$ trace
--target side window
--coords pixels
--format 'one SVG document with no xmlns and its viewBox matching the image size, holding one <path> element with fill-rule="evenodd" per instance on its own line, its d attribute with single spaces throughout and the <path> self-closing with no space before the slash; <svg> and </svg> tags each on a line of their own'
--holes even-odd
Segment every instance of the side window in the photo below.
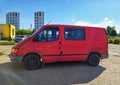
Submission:
<svg viewBox="0 0 120 85">
<path fill-rule="evenodd" d="M 38 40 L 42 42 L 52 41 L 60 39 L 59 38 L 59 29 L 55 27 L 49 27 L 51 28 L 47 28 L 40 33 L 38 37 Z"/>
<path fill-rule="evenodd" d="M 86 38 L 85 34 L 85 30 L 82 28 L 66 28 L 64 29 L 65 35 L 65 39 L 68 40 L 85 40 L 85 36 Z"/>
</svg>

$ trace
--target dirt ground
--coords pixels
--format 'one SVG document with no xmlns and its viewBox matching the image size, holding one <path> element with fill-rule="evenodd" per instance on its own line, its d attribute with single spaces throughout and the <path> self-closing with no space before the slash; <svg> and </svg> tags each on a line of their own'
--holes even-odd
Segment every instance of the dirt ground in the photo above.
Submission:
<svg viewBox="0 0 120 85">
<path fill-rule="evenodd" d="M 110 44 L 109 47 L 109 57 L 110 58 L 101 60 L 100 65 L 96 67 L 92 67 L 83 62 L 76 62 L 62 63 L 58 63 L 46 64 L 44 68 L 42 69 L 34 70 L 30 71 L 26 70 L 22 64 L 11 62 L 8 56 L 6 56 L 10 53 L 12 46 L 0 46 L 0 52 L 4 52 L 4 55 L 0 56 L 0 85 L 120 85 L 120 45 L 114 45 Z"/>
</svg>

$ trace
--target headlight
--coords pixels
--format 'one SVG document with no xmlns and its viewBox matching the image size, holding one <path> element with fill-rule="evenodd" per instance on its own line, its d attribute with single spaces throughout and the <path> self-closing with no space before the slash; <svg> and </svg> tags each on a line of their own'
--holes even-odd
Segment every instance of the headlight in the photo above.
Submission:
<svg viewBox="0 0 120 85">
<path fill-rule="evenodd" d="M 12 48 L 12 53 L 13 55 L 17 55 L 18 51 L 18 49 L 16 48 Z"/>
</svg>

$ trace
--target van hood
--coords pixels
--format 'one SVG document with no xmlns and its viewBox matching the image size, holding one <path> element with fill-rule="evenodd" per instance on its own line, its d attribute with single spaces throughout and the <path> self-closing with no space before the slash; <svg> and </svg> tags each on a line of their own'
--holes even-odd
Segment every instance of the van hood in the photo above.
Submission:
<svg viewBox="0 0 120 85">
<path fill-rule="evenodd" d="M 29 38 L 25 38 L 27 39 L 22 40 L 16 44 L 13 48 L 19 48 L 25 44 L 25 43 L 29 41 Z"/>
</svg>

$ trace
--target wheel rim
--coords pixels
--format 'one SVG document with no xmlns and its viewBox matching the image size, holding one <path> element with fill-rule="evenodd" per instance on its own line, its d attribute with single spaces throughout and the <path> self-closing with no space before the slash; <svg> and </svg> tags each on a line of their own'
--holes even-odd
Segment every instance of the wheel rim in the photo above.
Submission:
<svg viewBox="0 0 120 85">
<path fill-rule="evenodd" d="M 91 54 L 93 55 L 90 55 L 89 60 L 88 59 L 89 64 L 93 66 L 97 66 L 99 64 L 100 60 L 100 59 L 99 55 L 95 54 Z"/>
<path fill-rule="evenodd" d="M 36 66 L 38 62 L 37 63 L 37 59 L 33 58 L 29 58 L 31 59 L 28 59 L 27 63 L 29 67 L 31 67 Z"/>
<path fill-rule="evenodd" d="M 91 63 L 94 65 L 98 64 L 99 62 L 98 58 L 95 56 L 94 55 L 91 59 Z"/>
</svg>

